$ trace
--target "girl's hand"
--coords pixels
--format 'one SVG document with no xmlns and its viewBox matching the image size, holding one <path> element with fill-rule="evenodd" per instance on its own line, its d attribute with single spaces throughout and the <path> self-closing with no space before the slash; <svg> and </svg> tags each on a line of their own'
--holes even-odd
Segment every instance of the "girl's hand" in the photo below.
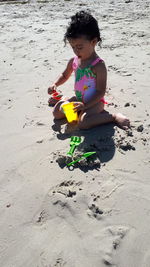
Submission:
<svg viewBox="0 0 150 267">
<path fill-rule="evenodd" d="M 55 84 L 54 84 L 48 88 L 48 94 L 50 94 L 50 95 L 54 93 L 55 92 L 57 88 Z"/>
<path fill-rule="evenodd" d="M 81 102 L 74 102 L 74 111 L 76 112 L 84 110 L 84 106 L 85 107 L 83 103 Z"/>
</svg>

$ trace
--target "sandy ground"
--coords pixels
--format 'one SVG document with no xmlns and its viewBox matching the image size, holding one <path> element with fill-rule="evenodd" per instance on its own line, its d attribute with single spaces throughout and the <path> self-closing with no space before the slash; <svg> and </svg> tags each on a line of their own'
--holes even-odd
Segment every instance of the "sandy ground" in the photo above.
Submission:
<svg viewBox="0 0 150 267">
<path fill-rule="evenodd" d="M 149 86 L 150 81 L 149 10 L 148 1 L 143 0 L 129 1 L 118 0 L 94 1 L 66 1 L 33 2 L 25 4 L 1 2 L 0 7 L 0 81 L 1 85 L 0 94 L 0 171 L 0 267 L 52 267 L 56 266 L 77 267 L 150 267 L 150 146 L 149 142 L 150 116 L 149 110 L 150 94 Z M 70 47 L 64 47 L 62 40 L 69 17 L 79 9 L 90 9 L 99 22 L 103 41 L 102 49 L 96 48 L 99 55 L 105 60 L 108 70 L 107 110 L 121 112 L 131 118 L 131 131 L 125 132 L 113 125 L 102 126 L 86 131 L 76 130 L 69 134 L 65 132 L 65 121 L 58 123 L 53 121 L 52 108 L 47 106 L 47 88 L 61 72 L 64 68 L 68 60 L 73 55 Z M 71 172 L 65 165 L 65 156 L 69 149 L 70 135 L 81 136 L 83 143 L 77 148 L 78 153 L 82 151 L 97 151 L 96 158 L 92 163 L 77 164 Z M 72 76 L 69 81 L 60 88 L 65 95 L 72 96 L 74 77 Z"/>
</svg>

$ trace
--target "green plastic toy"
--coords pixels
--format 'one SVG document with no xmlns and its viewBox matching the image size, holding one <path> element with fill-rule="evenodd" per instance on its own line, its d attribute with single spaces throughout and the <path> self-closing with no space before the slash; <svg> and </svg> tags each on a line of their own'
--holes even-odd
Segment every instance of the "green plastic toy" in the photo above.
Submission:
<svg viewBox="0 0 150 267">
<path fill-rule="evenodd" d="M 76 163 L 82 160 L 83 159 L 88 157 L 96 153 L 97 152 L 89 152 L 85 153 L 79 158 L 74 161 L 71 162 L 67 164 L 68 167 L 75 164 Z"/>
<path fill-rule="evenodd" d="M 71 136 L 70 145 L 71 148 L 70 149 L 68 153 L 66 154 L 72 156 L 76 147 L 81 143 L 81 137 L 75 136 Z"/>
</svg>

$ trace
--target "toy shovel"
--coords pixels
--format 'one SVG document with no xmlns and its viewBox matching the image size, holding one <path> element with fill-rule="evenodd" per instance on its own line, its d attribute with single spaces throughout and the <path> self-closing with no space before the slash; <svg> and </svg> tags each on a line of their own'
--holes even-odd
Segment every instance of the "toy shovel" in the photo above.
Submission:
<svg viewBox="0 0 150 267">
<path fill-rule="evenodd" d="M 81 143 L 81 137 L 73 136 L 71 136 L 70 145 L 71 148 L 70 149 L 68 153 L 66 154 L 72 156 L 76 147 Z"/>
<path fill-rule="evenodd" d="M 79 158 L 74 161 L 71 162 L 67 164 L 68 167 L 75 164 L 76 163 L 82 160 L 83 159 L 88 157 L 96 153 L 97 152 L 89 152 L 85 153 Z"/>
</svg>

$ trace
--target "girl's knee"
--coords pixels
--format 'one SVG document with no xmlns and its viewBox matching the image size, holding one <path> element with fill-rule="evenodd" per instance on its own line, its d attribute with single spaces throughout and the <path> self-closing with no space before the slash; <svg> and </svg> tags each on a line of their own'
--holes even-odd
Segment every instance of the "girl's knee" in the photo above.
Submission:
<svg viewBox="0 0 150 267">
<path fill-rule="evenodd" d="M 63 114 L 58 111 L 53 111 L 53 115 L 54 119 L 60 119 L 64 118 L 64 114 Z"/>
<path fill-rule="evenodd" d="M 53 115 L 55 119 L 61 119 L 65 117 L 64 113 L 62 112 L 61 105 L 64 103 L 60 102 L 62 103 L 57 103 L 54 108 L 53 111 Z"/>
<path fill-rule="evenodd" d="M 88 129 L 89 128 L 87 122 L 88 116 L 85 114 L 84 114 L 79 118 L 78 123 L 79 130 L 80 129 Z"/>
</svg>

